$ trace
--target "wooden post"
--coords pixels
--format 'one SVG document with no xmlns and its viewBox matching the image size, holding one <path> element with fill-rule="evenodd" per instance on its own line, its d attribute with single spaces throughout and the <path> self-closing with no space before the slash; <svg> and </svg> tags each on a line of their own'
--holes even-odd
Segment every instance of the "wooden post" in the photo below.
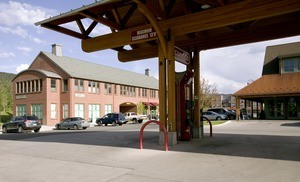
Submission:
<svg viewBox="0 0 300 182">
<path fill-rule="evenodd" d="M 169 144 L 172 145 L 177 144 L 177 132 L 176 125 L 177 127 L 176 120 L 176 101 L 175 74 L 175 65 L 174 48 L 175 44 L 174 37 L 171 30 L 169 29 L 167 33 L 167 56 L 168 64 L 167 62 L 168 82 L 168 90 L 167 94 L 168 98 L 168 121 L 169 141 L 170 139 Z"/>
<path fill-rule="evenodd" d="M 194 100 L 195 104 L 194 109 L 194 123 L 193 134 L 193 138 L 201 138 L 203 134 L 203 121 L 201 121 L 200 116 L 201 118 L 200 109 L 200 94 L 201 96 L 200 89 L 200 61 L 199 50 L 196 46 L 194 49 L 194 55 L 193 59 L 194 67 Z"/>
<path fill-rule="evenodd" d="M 159 56 L 158 62 L 159 70 L 159 115 L 160 121 L 167 129 L 166 114 L 166 109 L 167 111 L 166 102 L 166 60 L 163 53 L 161 48 L 161 44 L 158 44 Z"/>
<path fill-rule="evenodd" d="M 238 97 L 236 97 L 236 120 L 239 120 L 240 116 L 240 98 Z"/>
</svg>

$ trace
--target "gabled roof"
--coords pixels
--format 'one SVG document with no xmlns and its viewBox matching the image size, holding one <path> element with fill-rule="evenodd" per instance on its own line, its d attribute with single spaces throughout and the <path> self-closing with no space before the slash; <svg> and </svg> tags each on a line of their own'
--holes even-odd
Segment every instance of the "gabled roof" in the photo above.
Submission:
<svg viewBox="0 0 300 182">
<path fill-rule="evenodd" d="M 48 57 L 50 61 L 51 61 L 61 69 L 65 71 L 70 77 L 89 80 L 99 81 L 108 83 L 112 83 L 131 86 L 135 86 L 145 88 L 158 89 L 158 80 L 154 77 L 146 75 L 128 71 L 115 68 L 94 63 L 80 60 L 68 57 L 62 56 L 57 56 L 51 53 L 45 52 L 40 52 Z"/>
<path fill-rule="evenodd" d="M 45 70 L 37 69 L 28 69 L 24 70 L 20 72 L 16 75 L 12 81 L 17 78 L 17 77 L 23 73 L 28 72 L 37 72 L 42 74 L 47 77 L 54 78 L 62 79 L 61 78 L 58 74 L 57 74 L 53 72 Z"/>
<path fill-rule="evenodd" d="M 276 74 L 264 75 L 255 81 L 233 94 L 233 95 L 237 96 L 241 98 L 256 97 L 275 96 L 294 95 L 300 95 L 300 74 L 300 72 L 296 73 Z"/>
</svg>

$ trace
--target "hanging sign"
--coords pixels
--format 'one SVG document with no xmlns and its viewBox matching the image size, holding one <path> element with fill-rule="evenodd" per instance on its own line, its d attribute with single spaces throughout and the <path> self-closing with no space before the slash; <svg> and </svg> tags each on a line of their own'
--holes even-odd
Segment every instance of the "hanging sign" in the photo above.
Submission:
<svg viewBox="0 0 300 182">
<path fill-rule="evenodd" d="M 174 54 L 175 60 L 181 63 L 186 65 L 190 64 L 190 57 L 189 53 L 183 50 L 176 46 L 175 45 Z"/>
<path fill-rule="evenodd" d="M 150 28 L 149 28 L 141 30 L 131 32 L 131 39 L 132 41 L 136 41 L 144 39 L 148 39 L 150 38 L 157 37 L 157 34 L 154 28 L 152 27 Z"/>
</svg>

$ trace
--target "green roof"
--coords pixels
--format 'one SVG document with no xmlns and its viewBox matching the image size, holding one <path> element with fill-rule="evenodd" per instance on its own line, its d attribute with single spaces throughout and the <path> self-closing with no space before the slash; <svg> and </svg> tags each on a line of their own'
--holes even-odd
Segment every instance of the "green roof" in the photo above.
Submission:
<svg viewBox="0 0 300 182">
<path fill-rule="evenodd" d="M 44 54 L 55 64 L 67 73 L 70 77 L 83 79 L 88 80 L 98 81 L 117 84 L 124 85 L 140 87 L 145 88 L 158 89 L 158 80 L 154 77 L 125 70 L 115 68 L 94 63 L 80 60 L 68 57 L 62 56 L 57 56 L 51 53 L 45 52 L 41 52 Z"/>
</svg>

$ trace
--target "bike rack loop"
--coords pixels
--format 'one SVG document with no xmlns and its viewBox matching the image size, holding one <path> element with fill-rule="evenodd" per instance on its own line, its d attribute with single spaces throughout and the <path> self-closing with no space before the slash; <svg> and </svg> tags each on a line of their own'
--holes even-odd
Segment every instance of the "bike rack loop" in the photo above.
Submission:
<svg viewBox="0 0 300 182">
<path fill-rule="evenodd" d="M 210 127 L 210 137 L 212 137 L 212 126 L 211 122 L 208 118 L 204 117 L 201 117 L 201 119 L 204 119 L 209 123 Z"/>
<path fill-rule="evenodd" d="M 168 133 L 164 125 L 158 121 L 156 120 L 151 120 L 149 121 L 148 121 L 144 124 L 143 125 L 140 130 L 139 141 L 139 148 L 142 149 L 143 149 L 143 132 L 145 127 L 151 123 L 155 123 L 158 124 L 163 131 L 164 132 L 165 146 L 165 151 L 168 151 Z"/>
</svg>

